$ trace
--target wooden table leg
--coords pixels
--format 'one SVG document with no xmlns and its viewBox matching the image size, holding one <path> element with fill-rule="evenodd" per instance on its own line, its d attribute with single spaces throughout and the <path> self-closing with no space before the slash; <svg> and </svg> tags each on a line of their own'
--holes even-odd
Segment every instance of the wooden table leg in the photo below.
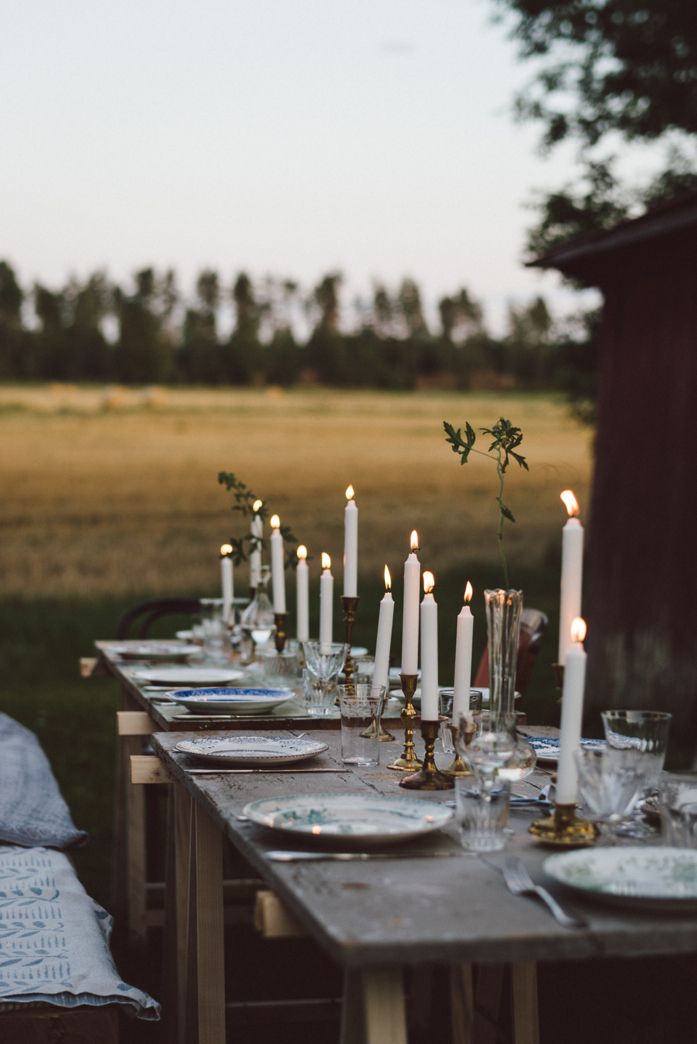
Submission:
<svg viewBox="0 0 697 1044">
<path fill-rule="evenodd" d="M 452 1033 L 451 1038 L 452 1044 L 473 1044 L 474 1038 L 473 1031 L 474 1015 L 473 970 L 471 962 L 450 966 L 450 987 L 452 1022 Z"/>
<path fill-rule="evenodd" d="M 514 1044 L 539 1044 L 539 1023 L 538 1002 L 537 963 L 533 961 L 515 963 L 511 965 L 513 1021 L 513 1036 Z"/>
<path fill-rule="evenodd" d="M 399 967 L 349 970 L 345 972 L 340 1044 L 407 1044 L 407 1030 L 405 1000 L 403 982 L 403 970 Z"/>
<path fill-rule="evenodd" d="M 142 753 L 143 736 L 117 736 L 116 757 L 116 772 L 114 796 L 114 851 L 112 869 L 112 905 L 117 931 L 123 930 L 132 945 L 143 945 L 146 941 L 147 934 L 146 911 L 146 884 L 145 799 L 142 786 L 133 786 L 130 781 L 130 756 Z M 128 690 L 121 688 L 119 706 L 121 710 L 139 710 Z"/>
<path fill-rule="evenodd" d="M 165 911 L 163 977 L 161 990 L 167 1041 L 178 1044 L 186 1044 L 187 957 L 189 929 L 189 899 L 190 885 L 192 804 L 190 796 L 182 786 L 172 782 L 168 794 L 166 878 L 165 887 Z"/>
<path fill-rule="evenodd" d="M 225 1044 L 225 1005 L 222 832 L 204 809 L 194 802 L 192 812 L 189 921 L 188 968 L 186 985 L 188 1033 L 185 1037 L 187 1044 Z"/>
</svg>

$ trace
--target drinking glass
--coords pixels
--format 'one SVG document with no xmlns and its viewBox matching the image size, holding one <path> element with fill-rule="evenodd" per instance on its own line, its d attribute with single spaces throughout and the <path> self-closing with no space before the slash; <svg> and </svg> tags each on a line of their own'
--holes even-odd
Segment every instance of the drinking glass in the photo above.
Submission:
<svg viewBox="0 0 697 1044">
<path fill-rule="evenodd" d="M 380 721 L 385 702 L 386 690 L 384 686 L 373 688 L 371 679 L 338 686 L 339 701 L 341 721 L 341 754 L 342 762 L 355 765 L 372 766 L 379 764 L 380 743 L 379 739 Z"/>
<path fill-rule="evenodd" d="M 281 653 L 273 648 L 261 650 L 259 654 L 264 679 L 269 685 L 276 684 L 293 688 L 299 683 L 301 676 L 297 650 L 285 648 Z"/>
<path fill-rule="evenodd" d="M 304 692 L 307 711 L 310 716 L 325 716 L 334 712 L 336 698 L 336 681 L 344 666 L 348 648 L 347 644 L 321 644 L 317 641 L 308 641 L 302 643 L 305 660 L 304 685 Z"/>
<path fill-rule="evenodd" d="M 667 844 L 674 847 L 684 847 L 697 848 L 697 779 L 691 777 L 686 779 L 664 779 L 659 784 L 657 809 L 660 817 L 661 832 Z"/>
<path fill-rule="evenodd" d="M 635 762 L 641 765 L 645 780 L 645 789 L 656 790 L 665 759 L 671 715 L 665 712 L 636 710 L 606 710 L 601 715 L 608 749 L 615 759 L 623 763 Z"/>
<path fill-rule="evenodd" d="M 477 852 L 489 852 L 504 849 L 506 841 L 505 828 L 508 817 L 510 790 L 510 782 L 502 779 L 495 779 L 487 786 L 482 779 L 475 780 L 460 777 L 455 779 L 456 803 L 456 816 L 460 829 L 461 843 L 466 850 Z"/>
<path fill-rule="evenodd" d="M 611 749 L 579 749 L 575 755 L 578 774 L 579 789 L 587 818 L 599 825 L 608 839 L 612 841 L 616 829 L 626 821 L 639 794 L 643 789 L 646 777 L 644 767 L 640 762 L 616 758 Z"/>
<path fill-rule="evenodd" d="M 202 632 L 202 643 L 203 655 L 210 663 L 225 664 L 229 662 L 231 650 L 229 643 L 227 625 L 223 618 L 223 600 L 216 598 L 204 598 L 199 601 Z"/>
</svg>

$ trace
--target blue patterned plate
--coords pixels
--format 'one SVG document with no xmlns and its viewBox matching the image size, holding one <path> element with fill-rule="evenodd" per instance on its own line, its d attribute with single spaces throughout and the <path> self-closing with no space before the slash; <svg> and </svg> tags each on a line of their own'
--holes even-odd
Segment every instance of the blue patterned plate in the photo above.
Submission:
<svg viewBox="0 0 697 1044">
<path fill-rule="evenodd" d="M 549 738 L 538 738 L 525 735 L 526 739 L 534 749 L 538 761 L 557 764 L 559 756 L 559 739 L 555 737 Z M 581 739 L 581 745 L 583 749 L 603 749 L 606 745 L 604 740 L 588 739 Z"/>
<path fill-rule="evenodd" d="M 248 715 L 255 715 L 269 713 L 276 707 L 295 697 L 293 690 L 288 688 L 234 687 L 215 687 L 213 688 L 185 689 L 174 690 L 168 693 L 171 698 L 192 713 L 205 714 L 218 713 Z"/>
<path fill-rule="evenodd" d="M 382 796 L 363 793 L 338 794 L 334 793 L 290 796 L 254 801 L 245 806 L 243 813 L 256 823 L 278 831 L 322 842 L 340 841 L 342 845 L 390 844 L 404 841 L 439 829 L 452 818 L 451 810 L 439 803 L 399 796 Z"/>
</svg>

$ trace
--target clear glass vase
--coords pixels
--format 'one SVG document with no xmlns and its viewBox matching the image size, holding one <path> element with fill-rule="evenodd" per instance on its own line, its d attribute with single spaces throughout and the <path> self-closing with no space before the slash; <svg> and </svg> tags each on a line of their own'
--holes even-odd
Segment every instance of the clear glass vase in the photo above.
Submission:
<svg viewBox="0 0 697 1044">
<path fill-rule="evenodd" d="M 489 679 L 489 711 L 494 717 L 514 715 L 514 698 L 521 616 L 523 605 L 523 592 L 518 590 L 493 589 L 484 591 L 488 637 Z"/>
<path fill-rule="evenodd" d="M 240 619 L 240 626 L 243 642 L 243 659 L 247 662 L 253 658 L 256 649 L 262 647 L 270 640 L 275 630 L 275 622 L 272 604 L 267 593 L 267 589 L 270 577 L 270 569 L 263 565 L 261 577 L 257 585 L 254 598 L 243 612 Z"/>
</svg>

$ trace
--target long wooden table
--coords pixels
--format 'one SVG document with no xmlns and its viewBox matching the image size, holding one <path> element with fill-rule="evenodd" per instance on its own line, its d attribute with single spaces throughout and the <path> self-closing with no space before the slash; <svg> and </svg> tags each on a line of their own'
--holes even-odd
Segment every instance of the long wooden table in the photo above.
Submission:
<svg viewBox="0 0 697 1044">
<path fill-rule="evenodd" d="M 154 734 L 152 742 L 172 782 L 175 805 L 175 893 L 178 912 L 179 992 L 189 998 L 190 1016 L 183 1039 L 214 1044 L 225 1042 L 222 840 L 227 838 L 281 900 L 300 926 L 346 970 L 341 1044 L 405 1044 L 407 1038 L 403 976 L 405 967 L 445 963 L 460 986 L 459 1041 L 471 1041 L 472 1012 L 468 997 L 470 964 L 512 963 L 518 971 L 524 1005 L 518 1012 L 516 1041 L 536 1042 L 536 1011 L 534 1006 L 535 962 L 618 956 L 663 955 L 697 952 L 697 914 L 684 917 L 631 913 L 562 895 L 556 885 L 549 885 L 569 909 L 583 912 L 589 927 L 573 930 L 560 927 L 537 901 L 509 894 L 498 868 L 506 852 L 479 857 L 463 853 L 450 858 L 419 857 L 361 863 L 274 863 L 265 857 L 269 848 L 302 847 L 239 818 L 247 801 L 286 794 L 359 792 L 401 795 L 394 772 L 381 768 L 371 770 L 347 768 L 337 774 L 273 774 L 199 776 L 188 773 L 189 761 L 174 750 L 181 736 L 171 732 Z M 513 811 L 510 822 L 515 831 L 506 850 L 520 855 L 537 881 L 543 879 L 542 863 L 548 851 L 536 845 L 527 832 L 531 814 Z M 454 821 L 447 829 L 417 843 L 419 851 L 459 848 Z M 338 764 L 338 735 L 328 732 L 321 736 L 331 745 L 324 762 Z M 453 791 L 434 794 L 409 793 L 423 800 L 452 801 Z M 188 954 L 188 974 L 181 954 Z"/>
<path fill-rule="evenodd" d="M 114 816 L 114 861 L 112 877 L 112 907 L 119 926 L 124 926 L 133 945 L 144 944 L 149 926 L 162 914 L 149 908 L 148 896 L 156 882 L 149 881 L 146 864 L 146 802 L 144 788 L 131 786 L 131 757 L 145 754 L 150 735 L 155 731 L 202 732 L 206 731 L 292 729 L 306 731 L 339 727 L 338 709 L 326 717 L 316 718 L 308 715 L 300 697 L 264 715 L 210 717 L 188 713 L 184 708 L 163 700 L 164 689 L 155 691 L 137 678 L 137 672 L 147 665 L 143 662 L 122 658 L 112 651 L 119 643 L 108 640 L 95 641 L 99 672 L 109 674 L 119 685 L 119 711 L 117 717 L 118 744 L 115 779 Z M 399 730 L 398 709 L 393 700 L 388 717 Z M 250 672 L 240 684 L 263 684 L 261 677 Z"/>
</svg>

